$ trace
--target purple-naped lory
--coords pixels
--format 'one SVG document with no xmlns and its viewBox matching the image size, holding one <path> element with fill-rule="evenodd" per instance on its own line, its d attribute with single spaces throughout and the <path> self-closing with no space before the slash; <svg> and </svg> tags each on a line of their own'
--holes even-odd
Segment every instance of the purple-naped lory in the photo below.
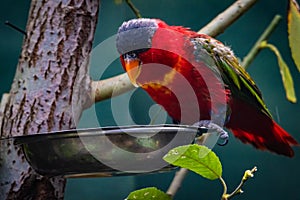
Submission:
<svg viewBox="0 0 300 200">
<path fill-rule="evenodd" d="M 116 43 L 122 64 L 133 84 L 142 88 L 149 94 L 154 101 L 161 105 L 174 120 L 182 124 L 193 124 L 199 121 L 210 121 L 231 130 L 233 134 L 243 142 L 251 144 L 257 148 L 292 157 L 294 153 L 291 147 L 299 143 L 274 121 L 263 100 L 261 93 L 249 75 L 241 66 L 230 48 L 215 39 L 203 34 L 199 34 L 181 26 L 170 26 L 158 19 L 133 19 L 122 24 L 118 31 Z"/>
</svg>

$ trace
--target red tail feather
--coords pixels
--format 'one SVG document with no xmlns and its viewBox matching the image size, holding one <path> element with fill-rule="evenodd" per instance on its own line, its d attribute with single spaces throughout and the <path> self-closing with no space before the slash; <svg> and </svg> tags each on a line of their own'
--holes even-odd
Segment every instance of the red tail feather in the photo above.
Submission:
<svg viewBox="0 0 300 200">
<path fill-rule="evenodd" d="M 262 150 L 266 149 L 273 152 L 291 157 L 295 154 L 291 146 L 298 145 L 298 142 L 282 128 L 273 120 L 269 116 L 254 108 L 249 104 L 235 99 L 231 106 L 232 110 L 232 114 L 230 119 L 226 126 L 228 128 L 232 130 L 233 134 L 243 142 L 251 144 L 257 148 Z"/>
</svg>

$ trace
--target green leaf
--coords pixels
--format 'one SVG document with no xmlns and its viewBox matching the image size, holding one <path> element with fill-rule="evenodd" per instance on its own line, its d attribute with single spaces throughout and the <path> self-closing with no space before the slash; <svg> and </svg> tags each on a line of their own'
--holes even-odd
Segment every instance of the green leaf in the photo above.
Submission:
<svg viewBox="0 0 300 200">
<path fill-rule="evenodd" d="M 134 191 L 130 193 L 126 200 L 171 200 L 171 197 L 162 191 L 154 187 L 149 187 L 147 188 L 146 188 Z"/>
<path fill-rule="evenodd" d="M 297 99 L 296 98 L 294 87 L 293 79 L 291 75 L 290 71 L 287 65 L 283 59 L 280 53 L 276 47 L 274 45 L 270 44 L 268 44 L 265 40 L 261 45 L 262 48 L 268 48 L 273 51 L 277 58 L 283 83 L 285 89 L 286 95 L 286 97 L 290 102 L 295 103 L 296 103 Z"/>
<path fill-rule="evenodd" d="M 173 165 L 188 169 L 208 179 L 213 180 L 221 177 L 222 175 L 222 167 L 221 163 L 219 159 L 213 151 L 204 146 L 201 146 L 196 144 L 192 144 L 190 145 L 180 146 L 175 148 L 171 150 L 165 155 L 163 159 L 167 162 Z"/>
<path fill-rule="evenodd" d="M 300 14 L 299 5 L 298 5 L 296 0 L 290 0 L 289 2 L 288 21 L 288 31 L 289 35 L 288 37 L 289 41 L 289 45 L 291 49 L 292 57 L 297 67 L 299 72 L 300 72 L 300 27 Z"/>
</svg>

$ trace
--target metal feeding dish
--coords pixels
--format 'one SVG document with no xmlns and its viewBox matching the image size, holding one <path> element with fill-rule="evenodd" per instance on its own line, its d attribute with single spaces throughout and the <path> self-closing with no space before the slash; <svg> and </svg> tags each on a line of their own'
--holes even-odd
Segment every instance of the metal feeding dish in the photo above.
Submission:
<svg viewBox="0 0 300 200">
<path fill-rule="evenodd" d="M 62 175 L 68 177 L 110 176 L 119 175 L 126 175 L 136 173 L 140 173 L 157 172 L 169 170 L 175 167 L 167 164 L 162 158 L 168 151 L 175 147 L 192 143 L 196 135 L 200 132 L 198 127 L 181 125 L 147 125 L 143 126 L 133 126 L 113 127 L 82 129 L 64 131 L 42 134 L 15 137 L 15 144 L 22 145 L 27 160 L 35 171 L 41 175 L 52 176 Z"/>
</svg>

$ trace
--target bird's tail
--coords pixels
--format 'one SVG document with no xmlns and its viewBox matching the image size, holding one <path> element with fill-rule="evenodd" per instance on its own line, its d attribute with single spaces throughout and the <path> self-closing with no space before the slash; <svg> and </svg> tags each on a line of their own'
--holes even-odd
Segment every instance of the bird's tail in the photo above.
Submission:
<svg viewBox="0 0 300 200">
<path fill-rule="evenodd" d="M 290 146 L 299 145 L 297 141 L 288 133 L 266 114 L 250 105 L 239 100 L 235 100 L 231 107 L 232 111 L 232 114 L 229 121 L 226 125 L 226 127 L 232 130 L 233 134 L 243 142 L 251 144 L 257 148 L 263 150 L 268 150 L 275 153 L 291 157 L 293 157 L 294 151 Z"/>
</svg>

